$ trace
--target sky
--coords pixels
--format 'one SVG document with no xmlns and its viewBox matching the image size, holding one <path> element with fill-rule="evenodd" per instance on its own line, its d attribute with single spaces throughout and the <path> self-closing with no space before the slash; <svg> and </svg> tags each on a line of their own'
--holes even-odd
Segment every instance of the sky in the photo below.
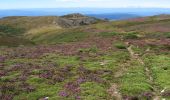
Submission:
<svg viewBox="0 0 170 100">
<path fill-rule="evenodd" d="M 72 7 L 75 8 L 79 7 L 84 8 L 170 8 L 170 0 L 0 0 L 0 9 L 11 9 L 28 8 L 68 8 Z"/>
</svg>

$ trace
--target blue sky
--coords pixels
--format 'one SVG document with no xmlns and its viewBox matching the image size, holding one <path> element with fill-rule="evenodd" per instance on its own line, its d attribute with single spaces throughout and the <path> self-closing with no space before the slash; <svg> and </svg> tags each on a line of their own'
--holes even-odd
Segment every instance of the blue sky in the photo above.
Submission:
<svg viewBox="0 0 170 100">
<path fill-rule="evenodd" d="M 138 7 L 145 8 L 170 8 L 170 0 L 0 0 L 0 9 L 9 9 L 26 8 L 59 8 L 64 7 L 62 8 L 77 7 L 81 7 L 104 8 L 127 8 L 125 7 L 133 8 L 131 7 L 138 8 Z"/>
</svg>

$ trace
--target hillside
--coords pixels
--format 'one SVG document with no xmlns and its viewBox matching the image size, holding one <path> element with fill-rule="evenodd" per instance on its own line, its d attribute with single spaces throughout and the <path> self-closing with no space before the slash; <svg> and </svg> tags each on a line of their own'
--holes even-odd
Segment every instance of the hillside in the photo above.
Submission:
<svg viewBox="0 0 170 100">
<path fill-rule="evenodd" d="M 24 16 L 20 17 L 7 17 L 0 20 L 0 87 L 1 91 L 0 96 L 0 100 L 169 100 L 170 98 L 170 50 L 170 15 L 161 15 L 137 18 L 127 20 L 113 21 L 106 21 L 78 14 L 69 14 L 71 15 L 60 16 L 28 17 Z"/>
<path fill-rule="evenodd" d="M 87 37 L 100 37 L 100 34 L 104 34 L 116 32 L 117 33 L 136 33 L 139 35 L 144 36 L 146 33 L 146 36 L 153 34 L 165 33 L 170 32 L 169 26 L 170 20 L 170 16 L 168 15 L 162 15 L 158 16 L 146 17 L 132 19 L 119 21 L 103 22 L 99 22 L 101 23 L 86 26 L 82 26 L 69 29 L 62 29 L 55 31 L 57 30 L 52 30 L 49 32 L 41 32 L 41 34 L 36 34 L 32 35 L 28 34 L 25 36 L 31 39 L 34 41 L 34 40 L 38 43 L 42 43 L 42 42 L 55 44 L 56 43 L 65 42 L 65 39 L 62 39 L 63 38 L 67 37 L 68 34 L 68 38 L 73 33 L 72 38 L 66 40 L 66 42 L 70 41 L 71 42 L 77 41 L 77 39 L 81 39 L 82 41 L 82 34 L 84 34 L 85 38 L 84 36 L 85 40 Z M 57 38 L 60 37 L 59 39 Z M 61 42 L 60 39 L 62 40 Z M 45 37 L 47 38 L 44 38 Z"/>
<path fill-rule="evenodd" d="M 109 22 L 90 17 L 85 16 L 80 14 L 72 14 L 58 17 L 54 16 L 36 17 L 6 17 L 0 20 L 0 22 L 1 38 L 3 35 L 3 42 L 1 39 L 1 44 L 2 46 L 4 42 L 10 43 L 14 43 L 8 39 L 5 35 L 11 36 L 13 37 L 20 38 L 27 41 L 23 42 L 25 44 L 31 44 L 40 43 L 51 44 L 67 42 L 72 42 L 81 40 L 84 38 L 90 37 L 94 37 L 99 36 L 95 34 L 104 33 L 116 32 L 120 33 L 133 32 L 138 32 L 144 34 L 151 33 L 165 33 L 170 31 L 169 27 L 170 20 L 170 16 L 168 15 L 163 15 L 147 17 L 136 18 L 127 20 L 117 21 L 113 21 Z M 16 45 L 23 44 L 16 40 Z M 63 39 L 68 36 L 69 38 Z M 92 24 L 94 25 L 89 25 Z"/>
<path fill-rule="evenodd" d="M 29 41 L 25 35 L 29 35 L 30 38 L 30 35 L 36 35 L 45 33 L 48 33 L 52 31 L 54 32 L 60 30 L 67 30 L 68 28 L 72 28 L 80 26 L 93 24 L 101 22 L 104 22 L 104 20 L 102 20 L 92 17 L 90 17 L 79 14 L 75 13 L 77 14 L 73 14 L 62 16 L 41 16 L 37 17 L 19 16 L 9 17 L 5 17 L 1 19 L 0 20 L 0 32 L 1 38 L 3 35 L 3 41 L 1 41 L 1 43 L 2 45 L 4 40 L 5 41 L 11 43 L 13 42 L 9 40 L 9 42 L 4 36 L 11 36 L 15 38 L 17 36 L 19 36 L 21 38 L 23 38 L 27 40 L 25 41 Z M 16 39 L 16 43 L 17 45 L 17 41 Z M 45 34 L 47 35 L 49 34 Z"/>
<path fill-rule="evenodd" d="M 93 17 L 90 17 L 79 14 L 69 14 L 71 15 L 61 16 L 43 16 L 35 17 L 37 16 L 33 17 L 23 16 L 22 17 L 18 16 L 10 17 L 5 17 L 0 20 L 0 24 L 6 25 L 13 26 L 17 25 L 17 27 L 22 28 L 28 29 L 33 28 L 51 25 L 53 25 L 64 28 L 69 27 L 84 25 L 93 24 L 98 22 L 99 21 L 103 21 L 98 19 L 97 19 Z M 69 16 L 71 17 L 66 17 Z"/>
</svg>

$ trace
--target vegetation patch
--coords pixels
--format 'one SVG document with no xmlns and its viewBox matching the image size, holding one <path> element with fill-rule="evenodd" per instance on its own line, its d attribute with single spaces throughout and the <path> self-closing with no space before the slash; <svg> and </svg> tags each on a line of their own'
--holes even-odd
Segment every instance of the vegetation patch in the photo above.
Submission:
<svg viewBox="0 0 170 100">
<path fill-rule="evenodd" d="M 125 33 L 124 38 L 125 39 L 138 39 L 138 36 L 136 32 L 131 32 L 129 33 Z"/>
<path fill-rule="evenodd" d="M 120 33 L 114 32 L 103 32 L 99 33 L 99 36 L 104 37 L 112 37 L 118 35 Z"/>
<path fill-rule="evenodd" d="M 114 46 L 119 49 L 126 49 L 126 45 L 122 42 L 117 42 L 113 44 L 115 45 Z"/>
<path fill-rule="evenodd" d="M 23 34 L 25 31 L 24 29 L 20 28 L 13 27 L 5 25 L 0 25 L 0 35 L 5 36 L 3 35 L 8 36 L 14 36 Z"/>
</svg>

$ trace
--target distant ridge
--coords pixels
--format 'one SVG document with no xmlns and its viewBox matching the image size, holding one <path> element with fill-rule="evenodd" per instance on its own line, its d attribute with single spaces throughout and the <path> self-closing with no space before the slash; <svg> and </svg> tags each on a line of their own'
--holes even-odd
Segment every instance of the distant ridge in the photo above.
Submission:
<svg viewBox="0 0 170 100">
<path fill-rule="evenodd" d="M 141 15 L 134 14 L 122 13 L 110 13 L 106 14 L 91 14 L 87 15 L 90 16 L 102 19 L 114 20 L 118 20 L 129 19 L 141 17 Z"/>
<path fill-rule="evenodd" d="M 131 17 L 134 18 L 136 16 L 142 16 L 142 17 L 146 16 L 150 16 L 162 14 L 170 14 L 170 8 L 37 8 L 33 9 L 0 9 L 0 17 L 13 16 L 62 16 L 67 14 L 76 13 L 80 13 L 88 16 L 89 15 L 93 15 L 104 16 L 104 18 L 115 20 L 120 19 L 118 18 L 125 19 L 127 17 L 128 20 L 130 16 Z M 110 17 L 110 15 L 119 16 L 117 17 Z"/>
</svg>

